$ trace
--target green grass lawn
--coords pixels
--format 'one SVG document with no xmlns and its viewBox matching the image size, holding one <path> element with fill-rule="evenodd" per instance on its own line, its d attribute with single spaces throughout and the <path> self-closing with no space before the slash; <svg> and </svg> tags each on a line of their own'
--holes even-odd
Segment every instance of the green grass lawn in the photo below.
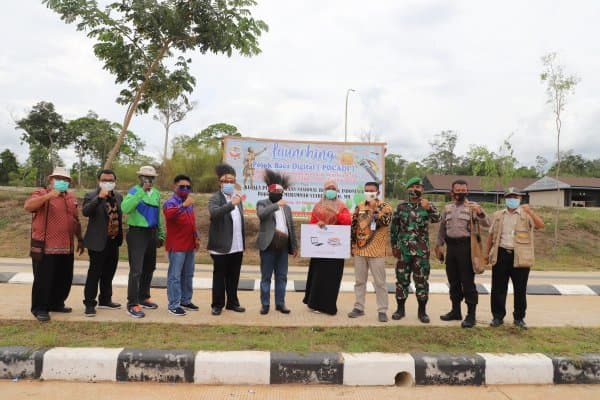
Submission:
<svg viewBox="0 0 600 400">
<path fill-rule="evenodd" d="M 0 322 L 0 346 L 23 346 L 38 348 L 61 346 L 72 347 L 86 347 L 90 346 L 168 349 L 183 349 L 211 351 L 246 350 L 306 352 L 324 351 L 337 352 L 446 352 L 453 353 L 496 352 L 509 353 L 538 352 L 557 355 L 572 355 L 600 352 L 600 328 L 533 328 L 523 331 L 509 325 L 494 329 L 484 326 L 467 330 L 456 327 L 407 326 L 371 327 L 297 327 L 283 328 L 269 327 L 186 325 L 144 323 L 86 322 L 74 322 L 54 321 L 43 325 L 35 321 L 19 321 L 5 320 Z"/>
</svg>

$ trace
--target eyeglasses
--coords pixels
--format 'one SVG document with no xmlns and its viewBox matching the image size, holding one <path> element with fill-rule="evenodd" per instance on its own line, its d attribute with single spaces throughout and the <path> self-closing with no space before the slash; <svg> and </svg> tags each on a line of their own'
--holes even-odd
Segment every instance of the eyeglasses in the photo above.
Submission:
<svg viewBox="0 0 600 400">
<path fill-rule="evenodd" d="M 178 189 L 183 190 L 187 189 L 189 190 L 191 189 L 191 185 L 180 185 L 179 184 Z"/>
</svg>

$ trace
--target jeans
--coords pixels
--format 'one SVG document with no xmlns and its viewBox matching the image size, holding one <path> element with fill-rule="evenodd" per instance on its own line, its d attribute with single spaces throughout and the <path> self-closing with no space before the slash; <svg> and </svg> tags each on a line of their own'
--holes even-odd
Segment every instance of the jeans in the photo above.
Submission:
<svg viewBox="0 0 600 400">
<path fill-rule="evenodd" d="M 275 275 L 275 305 L 285 305 L 285 294 L 287 282 L 288 264 L 288 254 L 287 250 L 276 251 L 267 249 L 268 250 L 260 251 L 260 266 L 261 272 L 260 295 L 261 305 L 270 305 L 270 295 L 271 279 L 274 271 Z"/>
<path fill-rule="evenodd" d="M 195 250 L 182 252 L 172 251 L 168 252 L 169 265 L 167 279 L 167 286 L 168 308 L 173 310 L 183 304 L 190 304 L 193 291 L 193 282 L 195 255 Z"/>
</svg>

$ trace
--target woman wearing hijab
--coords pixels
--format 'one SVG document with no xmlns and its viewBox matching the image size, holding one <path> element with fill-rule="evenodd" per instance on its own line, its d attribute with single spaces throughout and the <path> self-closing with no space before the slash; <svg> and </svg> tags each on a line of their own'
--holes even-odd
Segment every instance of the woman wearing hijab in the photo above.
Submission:
<svg viewBox="0 0 600 400">
<path fill-rule="evenodd" d="M 344 259 L 318 258 L 311 258 L 308 272 L 305 295 L 303 302 L 312 310 L 316 312 L 322 312 L 331 315 L 337 314 L 337 308 L 336 304 L 344 268 Z M 324 188 L 323 197 L 313 208 L 311 215 L 310 224 L 316 224 L 322 229 L 325 225 L 351 225 L 351 215 L 344 202 L 338 199 L 338 186 L 332 179 L 325 183 Z"/>
</svg>

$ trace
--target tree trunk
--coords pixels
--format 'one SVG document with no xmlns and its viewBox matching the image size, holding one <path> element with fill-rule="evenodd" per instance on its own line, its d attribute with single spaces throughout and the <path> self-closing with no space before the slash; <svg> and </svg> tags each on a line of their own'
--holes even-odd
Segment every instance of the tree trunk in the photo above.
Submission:
<svg viewBox="0 0 600 400">
<path fill-rule="evenodd" d="M 561 202 L 559 179 L 559 175 L 561 159 L 560 154 L 560 133 L 561 129 L 560 108 L 556 115 L 556 120 L 555 120 L 557 132 L 557 165 L 555 179 L 556 179 L 557 193 L 557 206 L 555 218 L 554 235 L 554 244 L 553 248 L 555 252 L 558 247 L 558 229 L 560 209 L 564 204 L 564 200 Z"/>
<path fill-rule="evenodd" d="M 81 183 L 82 165 L 82 160 L 83 156 L 82 153 L 82 149 L 79 149 L 79 157 L 78 176 L 78 187 L 81 188 Z"/>
<path fill-rule="evenodd" d="M 138 88 L 135 96 L 126 113 L 121 131 L 114 146 L 111 150 L 104 165 L 104 169 L 110 169 L 113 161 L 117 154 L 123 141 L 128 129 L 128 127 L 143 93 L 148 83 L 150 78 L 169 47 L 171 42 L 168 39 L 163 45 L 156 57 L 146 72 L 144 78 L 144 80 Z"/>
<path fill-rule="evenodd" d="M 169 129 L 169 122 L 167 119 L 167 123 L 165 126 L 165 138 L 164 143 L 163 160 L 163 164 L 166 162 L 167 158 L 168 145 Z"/>
</svg>

